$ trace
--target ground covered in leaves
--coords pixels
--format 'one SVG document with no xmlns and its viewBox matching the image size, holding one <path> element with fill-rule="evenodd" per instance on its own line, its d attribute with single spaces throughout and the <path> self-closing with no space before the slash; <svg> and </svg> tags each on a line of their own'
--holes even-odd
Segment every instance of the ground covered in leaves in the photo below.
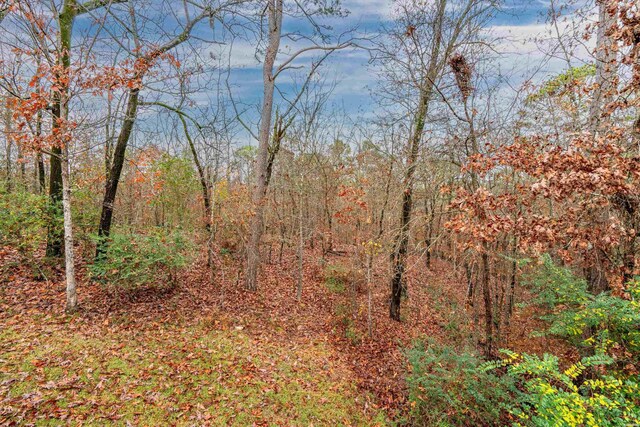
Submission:
<svg viewBox="0 0 640 427">
<path fill-rule="evenodd" d="M 427 336 L 451 339 L 470 332 L 464 325 L 470 323 L 459 301 L 465 288 L 448 274 L 444 264 L 429 272 L 421 268 L 412 269 L 412 292 L 405 305 L 402 324 L 388 320 L 385 263 L 381 261 L 374 272 L 372 337 L 368 334 L 365 287 L 358 280 L 337 284 L 326 280 L 327 266 L 348 264 L 349 257 L 337 253 L 319 263 L 319 254 L 309 253 L 305 265 L 302 301 L 295 300 L 296 257 L 286 255 L 281 263 L 265 264 L 259 290 L 253 293 L 242 290 L 240 261 L 227 254 L 217 257 L 213 275 L 201 259 L 182 274 L 176 287 L 129 290 L 115 289 L 88 281 L 83 263 L 78 267 L 80 310 L 72 315 L 64 314 L 64 282 L 61 270 L 46 270 L 46 280 L 14 251 L 4 247 L 0 283 L 0 425 L 26 424 L 49 425 L 80 423 L 91 425 L 285 425 L 385 425 L 402 418 L 406 408 L 405 378 L 407 366 L 403 352 L 415 339 Z M 358 277 L 362 273 L 350 266 L 349 275 Z"/>
<path fill-rule="evenodd" d="M 355 388 L 331 359 L 327 345 L 321 342 L 312 342 L 302 345 L 256 341 L 240 330 L 212 330 L 205 325 L 185 327 L 162 324 L 141 331 L 115 327 L 86 331 L 83 324 L 72 319 L 40 317 L 38 327 L 25 328 L 13 325 L 3 330 L 0 336 L 2 343 L 2 422 L 52 424 L 82 421 L 90 425 L 103 425 L 115 422 L 139 425 L 366 425 L 385 422 L 382 414 L 366 413 L 360 408 Z"/>
</svg>

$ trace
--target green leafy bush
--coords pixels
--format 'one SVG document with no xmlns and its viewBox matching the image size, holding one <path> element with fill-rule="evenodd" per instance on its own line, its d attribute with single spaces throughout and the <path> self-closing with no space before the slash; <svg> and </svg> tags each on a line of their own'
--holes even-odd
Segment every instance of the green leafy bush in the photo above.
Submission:
<svg viewBox="0 0 640 427">
<path fill-rule="evenodd" d="M 77 186 L 73 188 L 73 198 L 72 209 L 74 232 L 74 236 L 76 240 L 85 244 L 88 249 L 94 241 L 93 236 L 96 226 L 100 220 L 103 192 L 94 190 L 96 189 L 92 187 Z"/>
<path fill-rule="evenodd" d="M 498 375 L 488 369 L 480 370 L 483 360 L 477 355 L 470 352 L 459 352 L 449 347 L 439 345 L 433 342 L 417 342 L 407 353 L 410 369 L 407 379 L 409 393 L 411 424 L 419 426 L 486 426 L 503 425 L 502 415 L 506 413 L 507 405 L 516 391 L 512 377 Z"/>
<path fill-rule="evenodd" d="M 12 192 L 14 193 L 0 194 L 0 245 L 5 245 L 13 247 L 19 250 L 24 256 L 32 256 L 35 251 L 43 244 L 46 239 L 47 215 L 47 199 L 45 196 L 37 195 L 25 192 Z"/>
<path fill-rule="evenodd" d="M 540 266 L 527 278 L 526 283 L 534 290 L 535 298 L 534 303 L 552 309 L 559 306 L 568 304 L 573 305 L 580 305 L 590 301 L 590 295 L 587 290 L 587 284 L 585 280 L 576 276 L 570 269 L 557 265 L 548 254 L 544 254 L 540 259 Z"/>
<path fill-rule="evenodd" d="M 191 246 L 181 233 L 176 232 L 169 234 L 159 231 L 148 234 L 112 234 L 109 240 L 107 253 L 90 266 L 90 271 L 94 279 L 110 285 L 128 288 L 143 287 L 147 286 L 161 288 L 175 285 L 177 272 L 188 264 Z"/>
<path fill-rule="evenodd" d="M 630 362 L 638 362 L 640 355 L 640 281 L 636 280 L 626 286 L 629 298 L 622 298 L 606 293 L 595 295 L 588 292 L 586 281 L 576 276 L 568 269 L 555 265 L 549 257 L 545 255 L 541 268 L 530 281 L 537 295 L 536 302 L 551 311 L 542 318 L 551 323 L 546 333 L 566 339 L 571 343 L 585 349 L 590 353 L 615 351 L 619 356 L 626 355 Z"/>
<path fill-rule="evenodd" d="M 507 407 L 510 414 L 516 418 L 515 425 L 538 427 L 564 426 L 568 427 L 587 426 L 614 427 L 640 424 L 640 380 L 635 369 L 627 369 L 637 362 L 640 355 L 640 286 L 637 280 L 627 285 L 628 297 L 623 298 L 607 293 L 594 295 L 589 292 L 586 281 L 578 277 L 569 269 L 556 265 L 548 255 L 543 257 L 541 267 L 531 277 L 529 282 L 536 296 L 534 303 L 547 309 L 548 313 L 542 318 L 549 322 L 549 327 L 542 333 L 557 336 L 582 349 L 585 356 L 565 369 L 561 369 L 559 358 L 550 354 L 539 356 L 515 353 L 508 350 L 501 350 L 506 357 L 502 360 L 485 363 L 480 369 L 486 372 L 497 372 L 517 382 L 519 392 Z"/>
<path fill-rule="evenodd" d="M 506 356 L 505 360 L 485 363 L 480 370 L 487 372 L 506 367 L 507 371 L 505 376 L 518 381 L 520 391 L 515 399 L 508 406 L 508 410 L 517 420 L 513 425 L 520 426 L 545 427 L 569 427 L 590 426 L 611 427 L 635 425 L 640 423 L 640 383 L 637 376 L 621 377 L 603 373 L 603 369 L 597 369 L 613 363 L 613 358 L 602 354 L 586 357 L 564 370 L 560 370 L 558 358 L 552 355 L 546 354 L 542 357 L 525 354 L 520 355 L 507 350 L 501 350 Z"/>
<path fill-rule="evenodd" d="M 325 286 L 331 291 L 337 293 L 341 293 L 345 292 L 346 288 L 346 284 L 348 283 L 349 279 L 350 270 L 345 266 L 338 264 L 333 265 L 329 265 L 325 268 L 324 273 L 324 278 Z"/>
<path fill-rule="evenodd" d="M 408 354 L 411 370 L 408 380 L 413 419 L 417 425 L 510 425 L 532 427 L 573 427 L 590 426 L 611 427 L 640 425 L 640 378 L 637 373 L 640 350 L 640 284 L 637 280 L 628 284 L 624 298 L 607 293 L 596 295 L 589 293 L 586 282 L 567 269 L 554 264 L 549 256 L 544 256 L 541 268 L 528 280 L 536 296 L 534 302 L 548 312 L 543 318 L 549 322 L 549 326 L 543 333 L 560 337 L 584 350 L 582 359 L 564 369 L 558 357 L 548 354 L 537 356 L 502 350 L 505 359 L 483 363 L 477 356 L 464 353 L 458 354 L 447 348 L 416 346 Z"/>
</svg>

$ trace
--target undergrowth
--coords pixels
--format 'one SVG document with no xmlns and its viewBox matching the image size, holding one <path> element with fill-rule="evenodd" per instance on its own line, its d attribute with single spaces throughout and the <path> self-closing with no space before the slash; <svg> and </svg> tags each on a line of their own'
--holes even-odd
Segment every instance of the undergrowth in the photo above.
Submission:
<svg viewBox="0 0 640 427">
<path fill-rule="evenodd" d="M 363 426 L 384 425 L 385 419 L 383 412 L 371 411 L 365 414 L 354 385 L 336 372 L 328 349 L 321 342 L 290 346 L 272 342 L 258 342 L 241 332 L 233 330 L 212 331 L 199 325 L 182 328 L 159 325 L 146 331 L 86 334 L 58 328 L 57 321 L 40 328 L 21 330 L 6 327 L 0 334 L 0 397 L 4 409 L 0 416 L 0 424 L 9 423 L 47 425 L 193 425 L 236 426 L 257 425 L 358 425 Z"/>
</svg>

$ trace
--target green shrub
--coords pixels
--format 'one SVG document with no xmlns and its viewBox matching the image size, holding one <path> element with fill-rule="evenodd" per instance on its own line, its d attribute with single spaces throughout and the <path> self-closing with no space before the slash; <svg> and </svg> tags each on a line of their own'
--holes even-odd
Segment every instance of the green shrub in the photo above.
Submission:
<svg viewBox="0 0 640 427">
<path fill-rule="evenodd" d="M 501 350 L 507 357 L 501 361 L 487 363 L 480 368 L 484 371 L 490 371 L 503 367 L 507 368 L 506 378 L 517 380 L 521 391 L 508 407 L 508 411 L 518 420 L 513 425 L 520 426 L 545 427 L 576 427 L 583 426 L 620 427 L 640 424 L 640 383 L 637 376 L 619 377 L 603 373 L 602 366 L 612 364 L 613 358 L 602 354 L 586 357 L 564 370 L 560 369 L 557 357 L 547 354 L 541 357 L 524 354 L 520 355 L 506 350 Z"/>
<path fill-rule="evenodd" d="M 175 285 L 177 271 L 189 264 L 190 245 L 183 235 L 177 232 L 167 234 L 159 231 L 149 234 L 111 234 L 106 254 L 90 266 L 90 271 L 93 278 L 109 285 L 128 288 L 143 287 L 147 286 L 160 288 Z"/>
<path fill-rule="evenodd" d="M 485 363 L 480 369 L 486 372 L 502 372 L 502 376 L 516 382 L 519 390 L 507 407 L 509 413 L 518 420 L 513 425 L 539 427 L 563 426 L 568 427 L 587 426 L 614 427 L 640 424 L 640 379 L 637 374 L 630 374 L 623 367 L 637 363 L 640 353 L 640 285 L 637 280 L 629 284 L 627 289 L 629 298 L 622 298 L 606 293 L 594 295 L 589 292 L 586 281 L 573 274 L 572 270 L 556 265 L 547 254 L 542 259 L 542 265 L 530 278 L 529 283 L 535 294 L 534 303 L 546 309 L 548 313 L 542 318 L 549 322 L 549 327 L 541 334 L 551 334 L 564 339 L 581 349 L 586 356 L 563 370 L 557 357 L 550 354 L 539 356 L 515 353 L 508 350 L 501 350 L 506 356 L 504 360 Z"/>
<path fill-rule="evenodd" d="M 502 425 L 501 418 L 508 408 L 508 404 L 516 390 L 513 381 L 510 377 L 500 376 L 486 369 L 479 369 L 483 362 L 479 356 L 470 352 L 459 352 L 449 347 L 437 345 L 433 342 L 417 342 L 407 353 L 410 369 L 407 379 L 409 394 L 411 424 L 419 426 L 487 426 Z"/>
<path fill-rule="evenodd" d="M 345 338 L 346 338 L 350 341 L 352 345 L 358 345 L 362 342 L 363 336 L 362 334 L 356 326 L 352 323 L 346 327 L 345 332 Z"/>
<path fill-rule="evenodd" d="M 555 265 L 549 256 L 544 256 L 541 268 L 529 279 L 536 296 L 535 303 L 547 309 L 548 314 L 543 317 L 550 323 L 545 333 L 561 337 L 586 350 L 587 356 L 563 370 L 558 357 L 546 353 L 542 357 L 502 350 L 505 359 L 481 363 L 481 359 L 470 353 L 457 353 L 449 348 L 430 345 L 427 349 L 421 342 L 407 353 L 411 369 L 407 382 L 409 387 L 412 420 L 414 425 L 451 426 L 484 425 L 511 425 L 529 427 L 578 427 L 587 426 L 616 427 L 640 425 L 640 378 L 633 366 L 637 367 L 640 351 L 640 284 L 637 280 L 627 285 L 628 297 L 622 298 L 607 293 L 593 295 L 588 292 L 586 282 L 576 276 L 568 269 Z"/>
<path fill-rule="evenodd" d="M 103 192 L 98 192 L 92 187 L 77 186 L 73 188 L 73 199 L 72 208 L 74 232 L 74 236 L 76 240 L 85 244 L 89 248 L 93 242 L 93 236 L 96 226 L 100 220 Z"/>
<path fill-rule="evenodd" d="M 534 303 L 551 309 L 563 305 L 580 305 L 589 301 L 591 296 L 587 290 L 587 284 L 585 280 L 576 276 L 570 269 L 557 265 L 548 254 L 544 254 L 540 259 L 541 263 L 539 267 L 527 278 L 526 283 L 534 290 L 535 296 Z"/>
<path fill-rule="evenodd" d="M 0 194 L 0 246 L 5 245 L 17 248 L 24 256 L 31 256 L 45 242 L 47 230 L 47 201 L 47 197 L 24 192 L 15 192 L 6 194 Z"/>
<path fill-rule="evenodd" d="M 636 280 L 627 285 L 628 299 L 622 298 L 606 293 L 595 295 L 588 292 L 586 281 L 576 276 L 568 269 L 555 265 L 547 255 L 543 259 L 542 268 L 531 278 L 530 282 L 536 293 L 537 297 L 535 302 L 549 309 L 550 313 L 541 317 L 551 324 L 545 333 L 563 338 L 575 345 L 587 350 L 588 353 L 605 352 L 615 349 L 619 355 L 626 354 L 629 362 L 638 362 L 640 358 L 640 281 Z"/>
<path fill-rule="evenodd" d="M 339 293 L 343 293 L 346 289 L 346 285 L 349 280 L 349 269 L 342 265 L 337 264 L 333 265 L 329 265 L 325 268 L 324 273 L 324 282 L 326 287 L 332 292 Z"/>
</svg>

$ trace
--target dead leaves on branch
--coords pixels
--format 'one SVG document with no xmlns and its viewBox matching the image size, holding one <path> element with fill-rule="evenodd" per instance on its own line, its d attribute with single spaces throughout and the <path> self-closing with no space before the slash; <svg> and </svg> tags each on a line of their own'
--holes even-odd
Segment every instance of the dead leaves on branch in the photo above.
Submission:
<svg viewBox="0 0 640 427">
<path fill-rule="evenodd" d="M 625 148 L 627 136 L 622 128 L 612 126 L 605 135 L 595 139 L 588 133 L 576 135 L 567 147 L 550 144 L 543 136 L 520 137 L 511 145 L 492 148 L 488 155 L 474 156 L 467 166 L 467 171 L 487 177 L 500 178 L 504 185 L 491 189 L 481 187 L 474 191 L 459 189 L 451 205 L 456 215 L 446 224 L 450 229 L 467 237 L 467 245 L 481 250 L 483 242 L 494 242 L 506 235 L 516 236 L 522 252 L 535 254 L 554 249 L 562 249 L 569 262 L 579 254 L 586 256 L 599 248 L 608 252 L 634 236 L 637 231 L 622 219 L 624 209 L 635 212 L 638 208 L 640 189 L 640 157 L 629 153 Z"/>
</svg>

